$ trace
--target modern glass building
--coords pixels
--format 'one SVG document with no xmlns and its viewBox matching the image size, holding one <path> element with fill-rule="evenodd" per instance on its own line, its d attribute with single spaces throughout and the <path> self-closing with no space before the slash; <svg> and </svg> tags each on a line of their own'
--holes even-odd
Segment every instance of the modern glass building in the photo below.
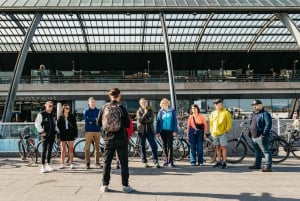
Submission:
<svg viewBox="0 0 300 201">
<path fill-rule="evenodd" d="M 161 97 L 170 98 L 180 114 L 188 113 L 189 105 L 195 102 L 200 105 L 204 114 L 212 109 L 212 99 L 221 97 L 225 99 L 226 106 L 230 108 L 236 118 L 242 118 L 251 111 L 250 104 L 255 97 L 262 99 L 266 106 L 275 116 L 288 117 L 298 108 L 299 89 L 300 45 L 300 0 L 263 0 L 118 0 L 0 0 L 0 115 L 4 122 L 13 119 L 17 121 L 32 121 L 36 113 L 46 100 L 54 100 L 59 104 L 68 101 L 72 106 L 74 112 L 80 114 L 86 105 L 89 96 L 94 96 L 98 101 L 99 106 L 107 100 L 107 91 L 112 87 L 119 87 L 122 91 L 124 100 L 130 110 L 134 112 L 138 106 L 138 98 L 143 97 L 149 98 L 151 106 L 157 109 Z"/>
</svg>

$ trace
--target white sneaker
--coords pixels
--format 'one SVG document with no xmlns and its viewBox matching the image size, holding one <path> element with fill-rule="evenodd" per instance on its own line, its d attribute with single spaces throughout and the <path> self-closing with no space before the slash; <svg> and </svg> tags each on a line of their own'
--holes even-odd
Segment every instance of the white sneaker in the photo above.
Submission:
<svg viewBox="0 0 300 201">
<path fill-rule="evenodd" d="M 123 186 L 123 189 L 122 189 L 124 193 L 129 193 L 135 190 L 132 188 L 128 185 L 129 186 Z"/>
<path fill-rule="evenodd" d="M 72 162 L 70 165 L 70 169 L 74 169 L 74 164 Z"/>
<path fill-rule="evenodd" d="M 108 192 L 108 186 L 107 185 L 103 185 L 100 187 L 100 191 L 103 192 Z"/>
<path fill-rule="evenodd" d="M 47 171 L 50 172 L 54 171 L 54 168 L 49 165 L 47 165 L 46 168 Z"/>
<path fill-rule="evenodd" d="M 60 169 L 64 169 L 65 168 L 64 164 L 61 164 L 59 168 Z"/>
<path fill-rule="evenodd" d="M 44 167 L 46 166 L 42 166 L 41 169 L 41 173 L 47 173 L 49 171 Z"/>
</svg>

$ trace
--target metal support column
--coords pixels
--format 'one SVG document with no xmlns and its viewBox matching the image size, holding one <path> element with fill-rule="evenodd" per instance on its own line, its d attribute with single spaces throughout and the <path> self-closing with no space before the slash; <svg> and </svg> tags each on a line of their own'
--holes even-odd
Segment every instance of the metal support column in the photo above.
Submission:
<svg viewBox="0 0 300 201">
<path fill-rule="evenodd" d="M 299 28 L 289 16 L 288 14 L 284 13 L 276 13 L 276 15 L 289 31 L 294 37 L 296 41 L 299 48 L 300 50 L 300 30 Z"/>
<path fill-rule="evenodd" d="M 164 14 L 162 13 L 160 13 L 160 19 L 162 27 L 164 42 L 166 58 L 168 71 L 169 84 L 170 90 L 171 102 L 172 106 L 176 111 L 177 106 L 176 105 L 176 94 L 174 78 L 173 68 L 171 52 L 170 50 L 168 37 L 167 30 L 165 22 Z"/>
<path fill-rule="evenodd" d="M 41 19 L 42 15 L 41 13 L 36 13 L 34 18 L 25 36 L 23 44 L 18 56 L 14 69 L 14 72 L 10 86 L 5 106 L 3 113 L 3 117 L 2 121 L 5 122 L 10 122 L 13 109 L 18 86 L 23 69 L 28 52 L 28 50 L 31 44 L 32 39 L 39 23 Z"/>
</svg>

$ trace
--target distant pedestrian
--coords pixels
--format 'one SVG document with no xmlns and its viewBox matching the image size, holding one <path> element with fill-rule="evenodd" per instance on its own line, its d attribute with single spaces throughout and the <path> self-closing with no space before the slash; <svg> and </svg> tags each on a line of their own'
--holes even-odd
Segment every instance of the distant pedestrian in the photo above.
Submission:
<svg viewBox="0 0 300 201">
<path fill-rule="evenodd" d="M 38 114 L 35 120 L 35 126 L 43 141 L 42 146 L 42 157 L 41 155 L 42 164 L 41 173 L 44 173 L 53 171 L 55 169 L 51 166 L 50 166 L 52 150 L 56 135 L 59 131 L 57 127 L 57 123 L 55 117 L 53 113 L 53 108 L 54 106 L 52 101 L 47 101 L 45 104 L 45 110 L 39 113 Z M 47 165 L 45 165 L 46 159 L 46 153 L 47 155 Z"/>
<path fill-rule="evenodd" d="M 154 121 L 154 113 L 152 109 L 148 106 L 147 101 L 145 98 L 141 98 L 139 101 L 140 106 L 136 114 L 137 124 L 138 137 L 140 138 L 141 152 L 141 158 L 142 162 L 146 168 L 149 167 L 148 162 L 147 164 L 146 145 L 146 139 L 147 139 L 151 147 L 152 154 L 153 158 L 153 162 L 156 168 L 160 168 L 159 162 L 158 160 L 157 145 L 155 141 L 155 135 L 153 123 Z"/>
<path fill-rule="evenodd" d="M 70 111 L 70 106 L 67 104 L 63 104 L 61 113 L 58 119 L 57 125 L 60 131 L 59 136 L 59 137 L 61 144 L 61 166 L 58 168 L 62 169 L 66 166 L 64 165 L 65 161 L 65 158 L 67 150 L 67 146 L 66 146 L 68 143 L 68 151 L 70 163 L 70 169 L 74 169 L 73 156 L 73 149 L 75 137 L 76 139 L 78 135 L 78 130 L 75 117 Z"/>
<path fill-rule="evenodd" d="M 177 120 L 177 115 L 176 111 L 172 108 L 170 107 L 170 103 L 168 99 L 164 98 L 163 98 L 160 103 L 161 108 L 158 113 L 157 116 L 156 130 L 157 134 L 161 136 L 163 145 L 163 149 L 165 157 L 164 166 L 175 167 L 174 161 L 173 158 L 173 137 L 175 137 L 177 133 L 178 129 Z"/>
<path fill-rule="evenodd" d="M 102 185 L 100 189 L 102 192 L 106 192 L 109 190 L 108 186 L 110 182 L 110 176 L 111 166 L 112 160 L 116 150 L 118 157 L 120 161 L 122 182 L 123 188 L 122 187 L 123 192 L 128 193 L 134 190 L 128 184 L 129 180 L 128 157 L 128 139 L 126 129 L 130 127 L 130 121 L 128 113 L 126 109 L 120 104 L 121 96 L 120 90 L 117 88 L 112 88 L 109 93 L 110 102 L 104 105 L 101 110 L 99 114 L 98 121 L 98 125 L 102 127 L 103 131 L 104 141 L 104 159 L 103 174 Z"/>
<path fill-rule="evenodd" d="M 226 162 L 227 156 L 228 134 L 232 127 L 232 120 L 230 112 L 223 106 L 223 100 L 221 99 L 217 99 L 213 102 L 215 106 L 215 110 L 210 114 L 210 132 L 213 138 L 213 142 L 215 146 L 216 150 L 217 157 L 217 161 L 215 165 L 212 167 L 219 167 L 223 169 L 227 168 L 227 164 Z"/>
<path fill-rule="evenodd" d="M 206 119 L 204 115 L 200 114 L 200 109 L 197 104 L 193 104 L 191 107 L 191 112 L 187 122 L 187 127 L 188 139 L 190 146 L 190 162 L 192 166 L 198 165 L 199 166 L 203 165 L 204 160 L 203 159 L 203 141 L 205 136 L 204 135 L 207 131 L 207 126 Z M 196 165 L 196 161 L 198 162 Z"/>
<path fill-rule="evenodd" d="M 101 168 L 100 161 L 100 138 L 101 134 L 100 133 L 100 129 L 97 124 L 97 118 L 99 113 L 99 109 L 96 106 L 96 101 L 94 97 L 90 97 L 88 100 L 88 105 L 90 106 L 84 110 L 83 115 L 85 122 L 85 140 L 86 138 L 85 145 L 85 153 L 86 169 L 90 169 L 90 163 L 91 165 L 90 156 L 90 147 L 92 142 L 94 143 L 95 151 L 95 164 L 96 168 Z"/>
<path fill-rule="evenodd" d="M 255 161 L 254 165 L 250 166 L 249 169 L 261 169 L 262 155 L 262 153 L 265 157 L 265 166 L 262 170 L 262 172 L 272 172 L 272 154 L 270 151 L 269 147 L 270 133 L 272 126 L 272 119 L 271 114 L 264 110 L 261 100 L 254 100 L 252 104 L 253 108 L 253 113 L 250 120 L 250 134 L 252 138 L 252 142 L 254 147 L 255 153 Z"/>
</svg>

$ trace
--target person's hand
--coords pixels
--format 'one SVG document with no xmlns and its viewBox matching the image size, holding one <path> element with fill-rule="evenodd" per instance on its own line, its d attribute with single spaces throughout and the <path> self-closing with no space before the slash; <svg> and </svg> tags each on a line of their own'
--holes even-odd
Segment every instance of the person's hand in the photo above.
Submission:
<svg viewBox="0 0 300 201">
<path fill-rule="evenodd" d="M 157 133 L 156 136 L 158 139 L 160 137 L 160 133 Z"/>
<path fill-rule="evenodd" d="M 203 138 L 205 140 L 207 140 L 207 134 L 205 132 Z"/>
<path fill-rule="evenodd" d="M 47 133 L 46 132 L 42 132 L 41 135 L 42 137 L 46 137 L 47 135 Z"/>
<path fill-rule="evenodd" d="M 174 132 L 172 133 L 173 137 L 176 137 L 177 136 L 176 132 Z"/>
</svg>

